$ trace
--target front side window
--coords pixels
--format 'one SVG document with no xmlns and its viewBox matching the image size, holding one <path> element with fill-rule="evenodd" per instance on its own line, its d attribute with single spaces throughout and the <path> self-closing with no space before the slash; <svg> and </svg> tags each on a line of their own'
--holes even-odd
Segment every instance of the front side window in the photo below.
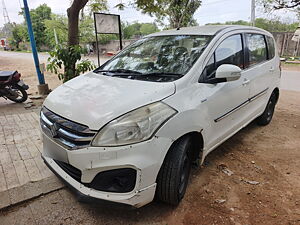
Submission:
<svg viewBox="0 0 300 225">
<path fill-rule="evenodd" d="M 230 64 L 235 65 L 243 69 L 244 65 L 244 56 L 243 52 L 242 35 L 238 34 L 229 37 L 222 42 L 217 48 L 214 53 L 211 57 L 208 63 L 203 72 L 202 77 L 206 79 L 207 80 L 214 78 L 215 76 L 216 71 L 219 66 L 223 64 Z"/>
<path fill-rule="evenodd" d="M 268 36 L 266 36 L 266 39 L 268 47 L 268 59 L 273 59 L 275 56 L 275 46 L 274 39 L 272 37 Z"/>
<path fill-rule="evenodd" d="M 251 66 L 262 62 L 266 60 L 267 60 L 267 49 L 265 39 L 263 35 L 259 34 L 246 34 L 246 40 L 248 44 L 249 54 L 249 65 Z"/>
<path fill-rule="evenodd" d="M 172 35 L 168 36 L 164 36 L 150 37 L 139 40 L 125 49 L 115 57 L 99 68 L 95 70 L 96 73 L 106 71 L 105 75 L 120 76 L 126 78 L 130 78 L 157 81 L 170 81 L 178 78 L 186 74 L 204 51 L 212 37 L 213 36 L 197 35 Z"/>
</svg>

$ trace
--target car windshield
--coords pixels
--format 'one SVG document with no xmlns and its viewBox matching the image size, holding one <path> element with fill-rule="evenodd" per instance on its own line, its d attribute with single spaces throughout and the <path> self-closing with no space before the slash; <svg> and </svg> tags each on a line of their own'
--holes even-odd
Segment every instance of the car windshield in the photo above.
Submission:
<svg viewBox="0 0 300 225">
<path fill-rule="evenodd" d="M 114 76 L 133 79 L 138 79 L 161 82 L 166 82 L 175 80 L 185 75 L 201 55 L 213 36 L 199 35 L 179 35 L 173 36 L 162 36 L 148 37 L 137 41 L 125 49 L 112 59 L 94 71 L 94 72 L 104 74 L 102 75 Z"/>
</svg>

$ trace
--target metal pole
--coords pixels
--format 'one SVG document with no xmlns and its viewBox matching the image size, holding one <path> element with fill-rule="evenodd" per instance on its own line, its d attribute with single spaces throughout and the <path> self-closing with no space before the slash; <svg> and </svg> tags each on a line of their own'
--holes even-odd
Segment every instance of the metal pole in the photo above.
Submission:
<svg viewBox="0 0 300 225">
<path fill-rule="evenodd" d="M 120 46 L 120 50 L 124 49 L 123 48 L 122 39 L 122 35 L 121 24 L 120 15 L 118 15 L 118 20 L 119 30 L 119 34 Z"/>
<path fill-rule="evenodd" d="M 28 6 L 27 1 L 28 0 L 23 0 L 24 6 L 24 11 L 25 13 L 28 30 L 31 46 L 34 60 L 37 74 L 39 82 L 40 85 L 45 84 L 44 74 L 42 73 L 40 69 L 39 60 L 36 47 L 36 44 L 33 32 L 31 20 Z"/>
<path fill-rule="evenodd" d="M 96 13 L 94 13 L 94 23 L 95 29 L 96 43 L 97 54 L 98 62 L 98 67 L 100 67 L 100 55 L 99 50 L 98 35 L 96 21 Z"/>
<path fill-rule="evenodd" d="M 252 26 L 255 26 L 255 17 L 256 19 L 255 11 L 256 7 L 255 2 L 257 0 L 252 0 L 251 5 L 251 22 Z"/>
</svg>

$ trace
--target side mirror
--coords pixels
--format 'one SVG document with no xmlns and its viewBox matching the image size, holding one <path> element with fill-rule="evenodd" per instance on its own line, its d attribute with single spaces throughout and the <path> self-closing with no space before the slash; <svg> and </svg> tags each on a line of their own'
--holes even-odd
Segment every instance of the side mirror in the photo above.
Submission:
<svg viewBox="0 0 300 225">
<path fill-rule="evenodd" d="M 220 66 L 219 66 L 216 72 L 216 76 L 214 76 L 218 79 L 226 79 L 226 81 L 233 81 L 238 80 L 241 76 L 241 72 L 242 70 L 237 66 L 229 64 L 224 64 Z"/>
</svg>

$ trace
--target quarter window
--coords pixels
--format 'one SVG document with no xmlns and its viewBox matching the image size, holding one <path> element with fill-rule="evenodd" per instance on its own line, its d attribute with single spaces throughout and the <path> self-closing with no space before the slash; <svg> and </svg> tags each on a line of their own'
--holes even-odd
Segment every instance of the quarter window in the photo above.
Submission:
<svg viewBox="0 0 300 225">
<path fill-rule="evenodd" d="M 275 57 L 275 46 L 274 41 L 272 37 L 266 36 L 267 43 L 268 47 L 268 59 L 271 59 Z"/>
<path fill-rule="evenodd" d="M 240 34 L 236 35 L 234 35 L 229 37 L 222 42 L 217 48 L 214 53 L 211 57 L 202 74 L 201 79 L 207 80 L 211 79 L 215 77 L 215 73 L 218 67 L 223 64 L 230 64 L 238 66 L 242 69 L 244 68 L 244 58 L 243 49 L 242 38 Z"/>
<path fill-rule="evenodd" d="M 267 60 L 267 51 L 265 39 L 263 35 L 259 34 L 246 34 L 246 39 L 248 44 L 249 54 L 249 65 L 251 66 L 262 62 L 266 60 Z"/>
</svg>

